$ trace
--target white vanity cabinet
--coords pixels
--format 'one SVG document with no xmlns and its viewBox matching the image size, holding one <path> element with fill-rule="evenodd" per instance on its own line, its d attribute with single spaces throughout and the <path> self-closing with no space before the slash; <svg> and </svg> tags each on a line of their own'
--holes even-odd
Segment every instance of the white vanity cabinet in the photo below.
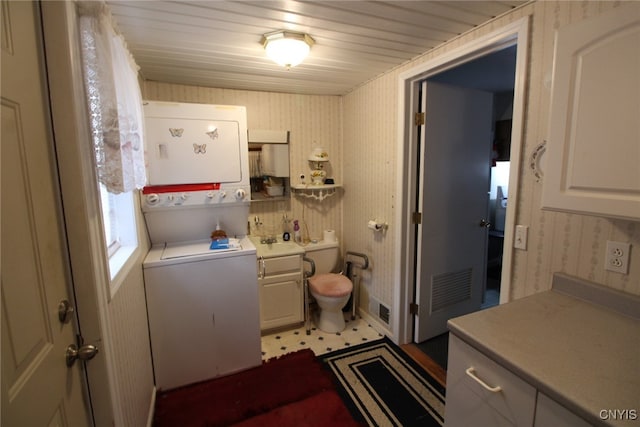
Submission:
<svg viewBox="0 0 640 427">
<path fill-rule="evenodd" d="M 640 2 L 624 2 L 621 6 L 599 16 L 558 29 L 556 33 L 551 105 L 547 146 L 544 156 L 544 171 L 542 200 L 543 208 L 635 220 L 640 220 L 640 123 L 640 102 L 638 96 L 640 83 Z"/>
<path fill-rule="evenodd" d="M 258 279 L 260 306 L 260 327 L 263 331 L 297 323 L 303 321 L 303 275 L 302 254 L 297 254 L 268 258 L 258 257 Z"/>
<path fill-rule="evenodd" d="M 449 344 L 449 360 L 447 372 L 447 393 L 445 415 L 445 427 L 486 426 L 533 426 L 536 397 L 536 389 L 515 375 L 462 341 L 454 335 L 450 333 Z"/>
<path fill-rule="evenodd" d="M 527 427 L 547 427 L 552 426 L 575 427 L 587 427 L 591 425 L 558 403 L 539 391 L 533 386 L 450 333 L 449 348 L 449 358 L 447 374 L 447 394 L 445 416 L 445 427 L 491 426 L 496 427 L 510 426 Z"/>
</svg>

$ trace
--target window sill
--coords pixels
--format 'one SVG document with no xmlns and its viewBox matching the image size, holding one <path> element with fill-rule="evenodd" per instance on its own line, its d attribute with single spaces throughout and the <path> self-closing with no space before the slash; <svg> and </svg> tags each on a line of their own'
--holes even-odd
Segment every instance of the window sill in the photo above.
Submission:
<svg viewBox="0 0 640 427">
<path fill-rule="evenodd" d="M 130 245 L 126 246 L 121 246 L 109 259 L 110 282 L 111 298 L 113 298 L 137 259 L 138 245 Z"/>
</svg>

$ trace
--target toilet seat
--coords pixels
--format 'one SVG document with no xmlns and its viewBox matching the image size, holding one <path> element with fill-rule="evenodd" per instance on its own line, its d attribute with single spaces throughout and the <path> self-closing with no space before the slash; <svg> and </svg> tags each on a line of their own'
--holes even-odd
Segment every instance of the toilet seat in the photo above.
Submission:
<svg viewBox="0 0 640 427">
<path fill-rule="evenodd" d="M 353 289 L 352 281 L 343 275 L 334 273 L 325 273 L 310 277 L 308 282 L 311 291 L 321 296 L 338 298 L 339 297 L 343 297 L 351 293 Z"/>
</svg>

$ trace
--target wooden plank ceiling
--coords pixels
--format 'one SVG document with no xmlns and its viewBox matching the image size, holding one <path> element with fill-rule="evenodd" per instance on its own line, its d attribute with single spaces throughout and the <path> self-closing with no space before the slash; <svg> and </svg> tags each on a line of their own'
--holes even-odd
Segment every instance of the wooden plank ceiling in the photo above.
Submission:
<svg viewBox="0 0 640 427">
<path fill-rule="evenodd" d="M 147 1 L 113 0 L 107 2 L 119 29 L 124 36 L 144 78 L 148 80 L 212 87 L 308 94 L 343 95 L 362 83 L 526 2 L 522 1 L 305 1 L 294 0 L 274 1 Z M 285 29 L 309 33 L 316 41 L 306 61 L 288 71 L 267 59 L 260 41 L 264 33 Z"/>
</svg>

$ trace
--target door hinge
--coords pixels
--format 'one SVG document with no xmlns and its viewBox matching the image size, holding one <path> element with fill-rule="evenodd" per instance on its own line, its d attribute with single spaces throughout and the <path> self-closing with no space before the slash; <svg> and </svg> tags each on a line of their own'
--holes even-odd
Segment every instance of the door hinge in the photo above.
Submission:
<svg viewBox="0 0 640 427">
<path fill-rule="evenodd" d="M 425 124 L 425 113 L 423 112 L 416 112 L 414 118 L 414 122 L 416 126 L 420 126 Z"/>
<path fill-rule="evenodd" d="M 415 315 L 418 316 L 419 314 L 419 305 L 415 303 L 410 303 L 409 310 L 411 315 Z"/>
<path fill-rule="evenodd" d="M 415 224 L 421 224 L 422 222 L 422 213 L 420 212 L 413 212 L 412 217 L 412 222 Z"/>
</svg>

